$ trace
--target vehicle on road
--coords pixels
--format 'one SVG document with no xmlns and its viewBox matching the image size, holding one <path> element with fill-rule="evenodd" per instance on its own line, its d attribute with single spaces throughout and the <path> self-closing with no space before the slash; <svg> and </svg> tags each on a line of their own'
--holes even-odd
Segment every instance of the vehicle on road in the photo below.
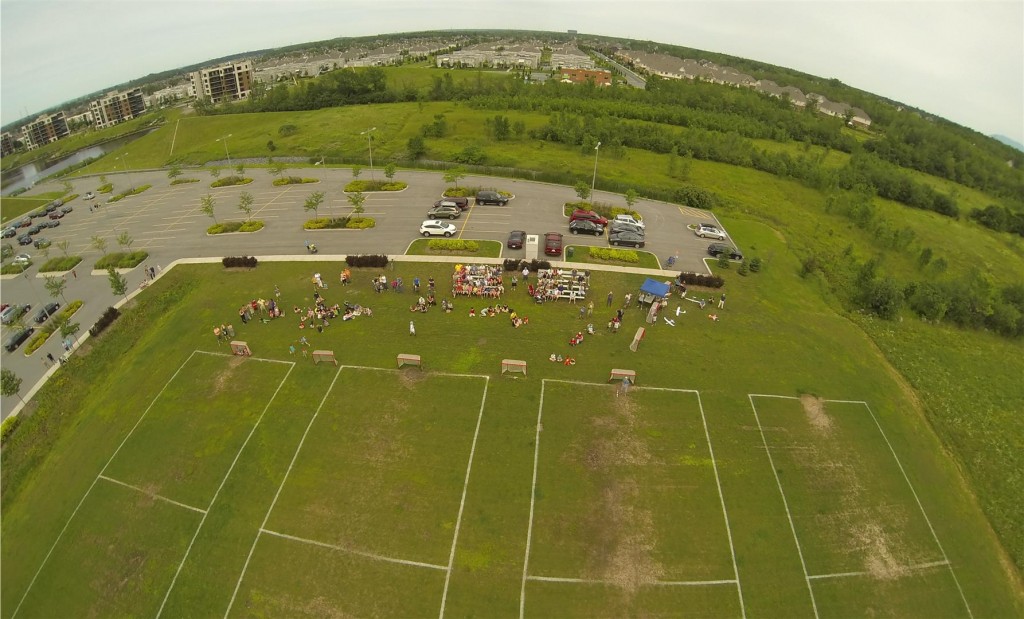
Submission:
<svg viewBox="0 0 1024 619">
<path fill-rule="evenodd" d="M 739 261 L 743 260 L 743 254 L 737 249 L 725 243 L 713 243 L 708 246 L 707 251 L 708 254 L 715 257 L 719 257 L 723 253 L 728 255 L 731 260 Z"/>
<path fill-rule="evenodd" d="M 694 231 L 695 235 L 701 238 L 713 238 L 719 240 L 725 240 L 726 236 L 725 232 L 713 224 L 702 223 L 697 226 Z"/>
<path fill-rule="evenodd" d="M 614 246 L 629 246 L 639 248 L 645 247 L 645 236 L 632 232 L 622 230 L 613 232 L 609 236 L 609 243 Z"/>
<path fill-rule="evenodd" d="M 511 249 L 521 249 L 525 241 L 526 232 L 521 230 L 514 230 L 510 232 L 507 242 L 507 247 Z"/>
<path fill-rule="evenodd" d="M 641 229 L 645 229 L 645 225 L 643 221 L 634 217 L 629 214 L 620 214 L 615 216 L 614 221 L 630 224 L 636 227 Z"/>
<path fill-rule="evenodd" d="M 624 231 L 634 233 L 645 237 L 645 229 L 627 222 L 618 220 L 611 220 L 609 223 L 611 232 Z"/>
<path fill-rule="evenodd" d="M 492 204 L 500 206 L 505 206 L 509 203 L 509 198 L 504 196 L 497 192 L 485 190 L 486 191 L 479 191 L 475 197 L 475 203 L 478 205 Z"/>
<path fill-rule="evenodd" d="M 424 237 L 435 236 L 439 236 L 450 237 L 457 232 L 457 228 L 452 224 L 443 222 L 439 220 L 428 220 L 422 222 L 419 231 Z"/>
<path fill-rule="evenodd" d="M 579 209 L 573 211 L 570 217 L 570 222 L 580 220 L 592 221 L 603 226 L 608 226 L 608 219 L 591 210 Z"/>
<path fill-rule="evenodd" d="M 33 226 L 27 230 L 27 234 L 31 236 L 39 233 L 44 229 L 50 226 L 46 223 L 42 223 Z"/>
<path fill-rule="evenodd" d="M 592 221 L 586 220 L 575 220 L 569 222 L 569 229 L 572 234 L 591 234 L 595 236 L 603 236 L 605 229 L 602 225 Z"/>
<path fill-rule="evenodd" d="M 60 212 L 64 214 L 68 214 L 74 210 L 72 206 L 70 205 L 66 205 L 62 207 L 61 206 Z"/>
<path fill-rule="evenodd" d="M 14 226 L 10 226 L 3 229 L 2 236 L 4 238 L 12 238 L 17 236 L 17 228 Z"/>
<path fill-rule="evenodd" d="M 58 227 L 61 223 L 59 219 L 54 219 L 50 220 L 45 220 L 39 224 L 43 228 L 53 228 Z"/>
<path fill-rule="evenodd" d="M 4 347 L 8 352 L 12 352 L 15 350 L 34 333 L 35 329 L 32 327 L 26 327 L 19 330 L 9 337 L 5 342 Z"/>
<path fill-rule="evenodd" d="M 87 200 L 91 200 L 95 198 L 95 195 L 91 190 L 84 195 L 84 199 Z"/>
<path fill-rule="evenodd" d="M 563 235 L 559 233 L 551 232 L 545 234 L 545 246 L 544 251 L 546 255 L 555 256 L 559 256 L 562 254 L 563 246 Z"/>
<path fill-rule="evenodd" d="M 63 201 L 58 198 L 44 208 L 47 213 L 51 213 L 62 206 L 63 206 Z"/>
<path fill-rule="evenodd" d="M 33 240 L 30 234 L 26 233 L 19 237 L 18 238 L 18 243 L 23 246 L 32 244 Z"/>
<path fill-rule="evenodd" d="M 32 220 L 28 217 L 19 220 L 14 224 L 13 224 L 16 228 L 20 228 L 29 227 L 32 225 Z"/>
<path fill-rule="evenodd" d="M 27 253 L 21 253 L 14 257 L 11 264 L 20 265 L 27 265 L 31 263 L 31 255 Z"/>
<path fill-rule="evenodd" d="M 37 313 L 34 318 L 34 322 L 41 325 L 61 307 L 60 303 L 52 302 L 43 306 Z"/>
<path fill-rule="evenodd" d="M 52 245 L 52 242 L 48 239 L 44 237 L 38 237 L 33 243 L 34 247 L 38 249 L 43 249 Z"/>
<path fill-rule="evenodd" d="M 0 315 L 0 323 L 5 324 L 10 324 L 19 318 L 31 309 L 31 305 L 22 305 L 14 304 L 5 309 Z"/>
<path fill-rule="evenodd" d="M 442 205 L 440 206 L 436 206 L 430 209 L 427 214 L 427 217 L 434 220 L 441 219 L 457 219 L 461 214 L 463 210 L 454 205 Z"/>
<path fill-rule="evenodd" d="M 465 197 L 444 197 L 444 198 L 434 203 L 434 207 L 441 206 L 456 206 L 462 210 L 465 210 L 469 208 L 469 199 Z"/>
<path fill-rule="evenodd" d="M 66 214 L 61 210 L 54 210 L 53 212 L 49 213 L 48 217 L 52 220 L 57 220 L 63 217 Z"/>
</svg>

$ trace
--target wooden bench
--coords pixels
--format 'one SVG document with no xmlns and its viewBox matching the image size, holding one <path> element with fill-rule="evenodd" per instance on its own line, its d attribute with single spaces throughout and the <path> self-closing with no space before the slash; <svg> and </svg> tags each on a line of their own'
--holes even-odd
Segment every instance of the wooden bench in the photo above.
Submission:
<svg viewBox="0 0 1024 619">
<path fill-rule="evenodd" d="M 628 378 L 631 384 L 636 384 L 636 372 L 628 369 L 620 369 L 616 368 L 611 370 L 608 382 L 611 382 L 615 380 L 622 380 Z"/>
<path fill-rule="evenodd" d="M 338 364 L 335 358 L 333 351 L 325 350 L 314 350 L 312 353 L 312 358 L 315 365 L 322 361 L 325 362 L 330 362 L 337 366 Z"/>
<path fill-rule="evenodd" d="M 501 372 L 503 374 L 507 372 L 521 372 L 525 377 L 527 374 L 527 362 L 520 360 L 502 359 Z"/>
<path fill-rule="evenodd" d="M 421 368 L 421 359 L 420 355 L 408 354 L 398 354 L 397 359 L 398 369 L 406 365 L 413 365 Z"/>
</svg>

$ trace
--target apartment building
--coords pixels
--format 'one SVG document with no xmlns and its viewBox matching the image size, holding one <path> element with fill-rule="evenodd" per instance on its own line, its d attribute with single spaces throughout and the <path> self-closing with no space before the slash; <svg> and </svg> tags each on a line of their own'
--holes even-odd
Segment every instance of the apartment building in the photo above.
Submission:
<svg viewBox="0 0 1024 619">
<path fill-rule="evenodd" d="M 235 62 L 227 63 L 214 67 L 199 70 L 190 74 L 190 94 L 196 97 L 204 97 L 215 103 L 249 98 L 253 80 L 253 68 L 250 60 L 241 60 Z"/>
<path fill-rule="evenodd" d="M 612 82 L 612 76 L 610 71 L 604 70 L 570 69 L 562 69 L 561 74 L 561 81 L 568 83 L 576 83 L 581 84 L 592 80 L 596 85 L 603 86 L 610 86 Z"/>
<path fill-rule="evenodd" d="M 44 115 L 22 128 L 22 140 L 26 147 L 33 149 L 66 137 L 70 134 L 63 111 L 50 115 Z"/>
<path fill-rule="evenodd" d="M 141 89 L 137 88 L 129 91 L 117 91 L 109 93 L 104 97 L 90 103 L 90 111 L 96 129 L 101 129 L 119 124 L 143 114 L 146 108 L 144 96 Z"/>
<path fill-rule="evenodd" d="M 8 132 L 3 132 L 0 136 L 0 156 L 6 157 L 8 155 L 12 154 L 15 150 L 15 138 Z"/>
</svg>

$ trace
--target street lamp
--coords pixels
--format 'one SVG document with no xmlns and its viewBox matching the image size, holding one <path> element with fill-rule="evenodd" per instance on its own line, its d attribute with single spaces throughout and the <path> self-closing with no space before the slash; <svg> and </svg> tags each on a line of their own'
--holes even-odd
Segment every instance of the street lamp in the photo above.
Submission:
<svg viewBox="0 0 1024 619">
<path fill-rule="evenodd" d="M 232 166 L 230 155 L 228 149 L 227 138 L 232 137 L 232 133 L 227 135 L 215 141 L 221 142 L 222 141 L 224 145 L 226 156 L 228 163 L 228 167 Z"/>
<path fill-rule="evenodd" d="M 360 135 L 366 135 L 368 141 L 369 159 L 371 180 L 373 180 L 372 146 L 371 136 L 371 132 L 376 131 L 376 126 L 365 131 L 360 133 Z"/>
<path fill-rule="evenodd" d="M 591 197 L 592 203 L 595 199 L 594 193 L 596 190 L 596 178 L 598 159 L 599 149 L 601 145 L 600 140 L 595 147 L 595 157 L 594 170 L 592 184 L 592 193 Z"/>
<path fill-rule="evenodd" d="M 134 183 L 130 174 L 130 172 L 128 172 L 127 153 L 123 153 L 123 154 L 117 158 L 121 162 L 129 181 L 130 185 L 130 190 L 133 191 L 135 190 Z"/>
</svg>

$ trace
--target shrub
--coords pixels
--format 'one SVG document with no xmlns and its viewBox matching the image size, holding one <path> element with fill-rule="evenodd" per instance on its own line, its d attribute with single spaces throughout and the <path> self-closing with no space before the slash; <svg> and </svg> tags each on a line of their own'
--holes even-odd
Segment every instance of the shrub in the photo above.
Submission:
<svg viewBox="0 0 1024 619">
<path fill-rule="evenodd" d="M 724 252 L 719 254 L 717 261 L 717 267 L 724 269 L 730 269 L 730 259 L 728 253 Z"/>
<path fill-rule="evenodd" d="M 22 417 L 19 415 L 12 415 L 5 419 L 0 425 L 0 445 L 5 444 L 16 428 L 20 425 Z"/>
<path fill-rule="evenodd" d="M 375 227 L 375 220 L 371 218 L 358 217 L 354 217 L 350 219 L 345 227 L 351 229 L 363 229 Z"/>
<path fill-rule="evenodd" d="M 265 223 L 261 220 L 251 220 L 246 222 L 234 221 L 221 222 L 210 226 L 207 230 L 207 234 L 212 235 L 239 232 L 254 232 L 263 228 Z"/>
<path fill-rule="evenodd" d="M 503 267 L 505 271 L 521 271 L 522 267 L 521 265 L 521 261 L 517 259 L 505 259 L 503 262 Z"/>
<path fill-rule="evenodd" d="M 99 187 L 96 191 L 100 193 L 104 194 L 112 192 L 113 188 L 113 183 L 108 183 Z"/>
<path fill-rule="evenodd" d="M 725 282 L 720 276 L 686 272 L 681 272 L 677 278 L 677 283 L 684 284 L 690 286 L 697 286 L 711 288 L 721 288 Z"/>
<path fill-rule="evenodd" d="M 254 232 L 260 230 L 264 227 L 264 222 L 261 220 L 250 220 L 243 223 L 239 229 L 240 232 Z"/>
<path fill-rule="evenodd" d="M 137 195 L 149 189 L 152 185 L 147 184 L 132 189 L 126 192 L 112 196 L 106 201 L 109 203 L 116 202 L 126 197 Z"/>
<path fill-rule="evenodd" d="M 25 352 L 26 356 L 31 354 L 41 347 L 54 332 L 58 331 L 60 323 L 66 318 L 70 317 L 82 307 L 83 303 L 81 300 L 75 300 L 58 312 L 36 332 L 26 345 Z"/>
<path fill-rule="evenodd" d="M 82 261 L 81 256 L 70 256 L 66 257 L 51 258 L 39 268 L 39 273 L 48 272 L 62 272 L 69 271 Z"/>
<path fill-rule="evenodd" d="M 22 266 L 11 263 L 3 265 L 0 269 L 0 274 L 5 275 L 19 275 L 33 263 L 29 262 L 29 264 L 23 267 Z"/>
<path fill-rule="evenodd" d="M 750 260 L 749 269 L 752 273 L 756 273 L 760 271 L 762 265 L 762 261 L 759 257 L 755 257 Z"/>
<path fill-rule="evenodd" d="M 183 184 L 194 183 L 200 182 L 200 179 L 192 178 L 182 178 L 173 180 L 170 184 L 175 185 Z"/>
<path fill-rule="evenodd" d="M 90 328 L 89 332 L 92 337 L 96 337 L 112 324 L 114 320 L 120 316 L 120 311 L 113 307 L 109 307 L 96 323 Z"/>
<path fill-rule="evenodd" d="M 348 255 L 345 262 L 351 267 L 360 267 L 381 268 L 387 266 L 389 260 L 386 255 Z"/>
<path fill-rule="evenodd" d="M 222 259 L 222 263 L 225 268 L 255 268 L 258 262 L 256 257 L 252 256 L 241 256 L 239 257 L 225 257 Z"/>
<path fill-rule="evenodd" d="M 231 175 L 217 180 L 210 184 L 211 188 L 215 188 L 219 187 L 241 185 L 247 184 L 253 182 L 253 178 L 248 178 L 235 175 Z"/>
<path fill-rule="evenodd" d="M 508 191 L 499 190 L 493 187 L 473 186 L 475 187 L 450 187 L 445 190 L 442 195 L 445 197 L 473 197 L 480 191 L 485 190 L 496 191 L 501 195 L 509 198 L 514 197 L 512 193 Z"/>
<path fill-rule="evenodd" d="M 400 191 L 408 187 L 407 183 L 396 181 L 374 180 L 354 180 L 345 185 L 344 192 L 351 192 L 382 191 Z"/>
<path fill-rule="evenodd" d="M 591 210 L 600 215 L 609 219 L 613 218 L 615 214 L 629 212 L 639 219 L 639 215 L 634 211 L 620 207 L 617 207 L 607 203 L 583 201 L 565 203 L 563 209 L 565 215 L 570 217 L 574 210 L 580 209 L 585 210 Z"/>
<path fill-rule="evenodd" d="M 475 252 L 479 251 L 479 243 L 475 241 L 456 239 L 431 239 L 428 243 L 428 248 L 433 251 L 460 251 Z"/>
<path fill-rule="evenodd" d="M 375 220 L 368 218 L 345 217 L 335 218 L 330 218 L 322 217 L 308 220 L 303 224 L 304 229 L 309 230 L 332 229 L 363 229 L 375 226 Z"/>
<path fill-rule="evenodd" d="M 283 137 L 287 137 L 298 133 L 298 127 L 293 124 L 286 124 L 279 127 L 278 132 L 279 136 Z"/>
<path fill-rule="evenodd" d="M 133 268 L 148 258 L 149 254 L 144 251 L 136 251 L 128 253 L 121 252 L 108 254 L 100 258 L 94 265 L 94 269 L 99 270 L 106 270 L 110 268 Z"/>
<path fill-rule="evenodd" d="M 589 255 L 594 258 L 609 261 L 617 261 L 629 263 L 639 263 L 640 259 L 638 253 L 634 250 L 617 249 L 596 247 L 589 247 Z"/>
<path fill-rule="evenodd" d="M 748 264 L 745 259 L 741 264 L 737 272 L 740 276 L 747 276 L 749 269 Z"/>
<path fill-rule="evenodd" d="M 274 186 L 280 186 L 298 184 L 317 183 L 320 179 L 291 176 L 276 179 L 272 182 Z"/>
</svg>

